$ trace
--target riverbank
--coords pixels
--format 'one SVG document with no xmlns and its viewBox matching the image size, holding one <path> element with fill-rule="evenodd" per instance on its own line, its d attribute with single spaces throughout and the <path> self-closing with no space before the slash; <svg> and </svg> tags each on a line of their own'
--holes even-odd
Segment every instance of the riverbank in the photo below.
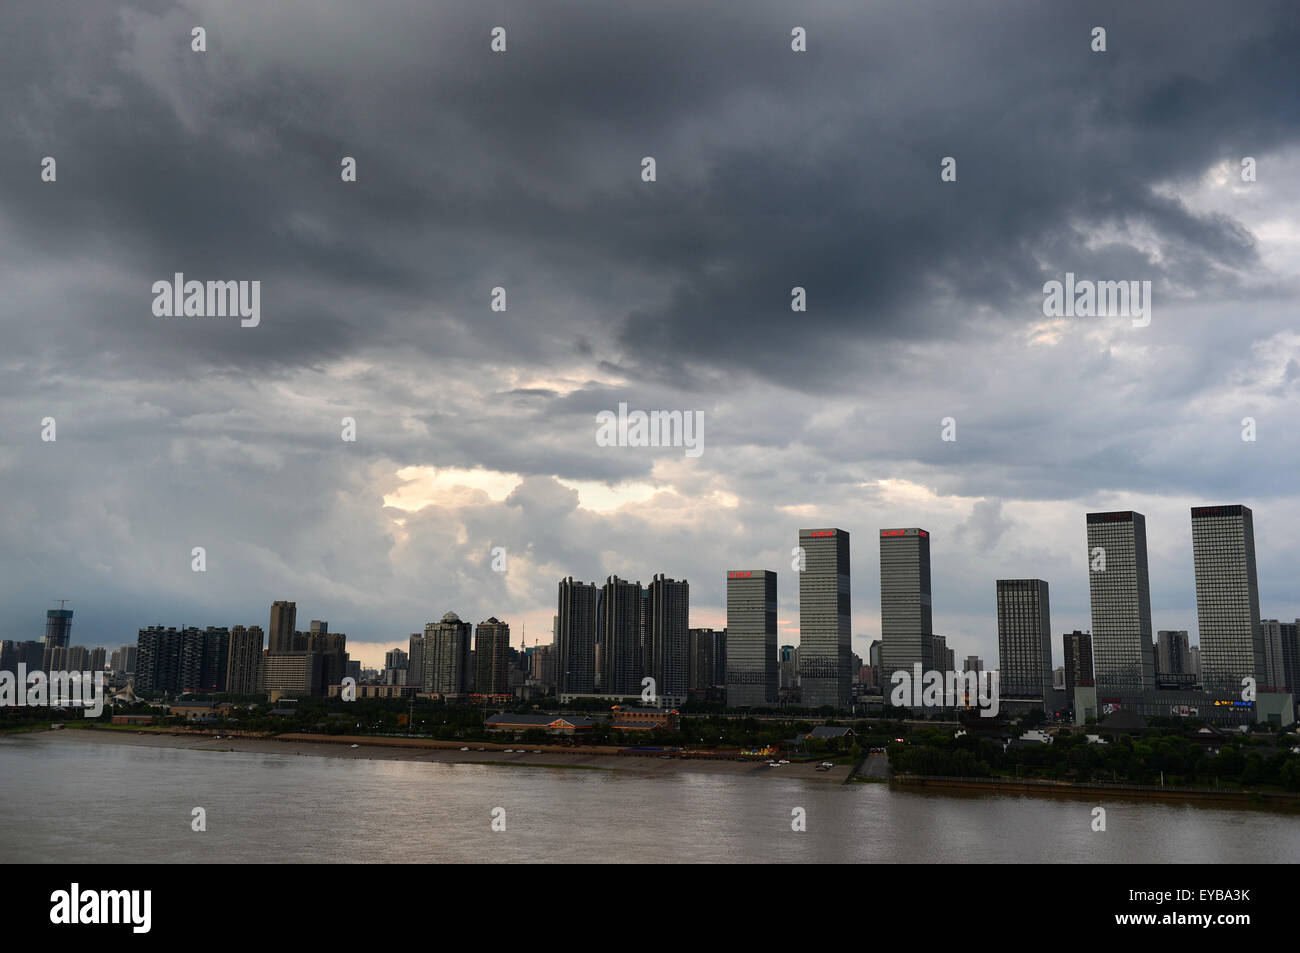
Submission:
<svg viewBox="0 0 1300 953">
<path fill-rule="evenodd" d="M 362 736 L 291 734 L 261 738 L 253 738 L 95 728 L 23 733 L 22 739 L 54 744 L 76 743 L 115 744 L 220 752 L 237 752 L 364 760 L 406 761 L 566 769 L 606 770 L 650 776 L 684 773 L 746 775 L 768 778 L 793 778 L 819 783 L 844 783 L 851 768 L 840 764 L 827 771 L 817 771 L 817 762 L 771 767 L 763 761 L 739 761 L 732 759 L 676 758 L 650 754 L 621 754 L 592 746 L 523 748 L 506 745 L 480 743 L 467 745 L 430 739 Z"/>
<path fill-rule="evenodd" d="M 1300 794 L 1292 793 L 1170 787 L 1116 783 L 1083 783 L 1047 780 L 996 778 L 964 778 L 909 775 L 895 775 L 892 782 L 908 789 L 960 790 L 964 791 L 1082 798 L 1095 801 L 1101 798 L 1194 802 L 1212 804 L 1216 806 L 1251 806 L 1300 812 Z"/>
</svg>

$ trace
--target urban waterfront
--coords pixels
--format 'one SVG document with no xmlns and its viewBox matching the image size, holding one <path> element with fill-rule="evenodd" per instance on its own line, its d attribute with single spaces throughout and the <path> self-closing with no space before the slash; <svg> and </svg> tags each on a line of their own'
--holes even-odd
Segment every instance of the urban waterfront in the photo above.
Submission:
<svg viewBox="0 0 1300 953">
<path fill-rule="evenodd" d="M 601 770 L 433 763 L 133 746 L 35 735 L 0 738 L 1 862 L 128 862 L 569 862 L 1128 863 L 1290 863 L 1300 856 L 1300 815 L 1252 809 L 1227 809 L 1196 804 L 1105 801 L 1107 830 L 1093 832 L 1093 803 L 1087 800 L 989 795 L 915 793 L 880 784 L 820 784 L 786 777 L 766 769 L 728 775 L 683 769 L 655 777 Z M 207 831 L 191 830 L 193 808 L 205 808 Z M 790 829 L 794 808 L 806 811 L 807 830 Z M 493 808 L 504 808 L 505 831 L 492 831 Z"/>
</svg>

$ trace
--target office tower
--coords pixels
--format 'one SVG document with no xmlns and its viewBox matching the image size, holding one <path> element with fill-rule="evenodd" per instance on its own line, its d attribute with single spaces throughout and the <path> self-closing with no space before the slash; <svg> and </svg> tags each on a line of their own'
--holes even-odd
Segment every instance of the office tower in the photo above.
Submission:
<svg viewBox="0 0 1300 953">
<path fill-rule="evenodd" d="M 310 623 L 310 634 L 316 636 L 324 635 L 328 634 L 328 622 L 323 620 L 312 620 Z"/>
<path fill-rule="evenodd" d="M 1063 636 L 1063 646 L 1065 677 L 1065 688 L 1069 706 L 1073 711 L 1076 686 L 1091 687 L 1094 683 L 1092 640 L 1090 633 L 1075 630 Z"/>
<path fill-rule="evenodd" d="M 656 695 L 685 696 L 689 687 L 690 673 L 689 630 L 689 585 L 687 580 L 676 581 L 660 574 L 654 576 L 647 590 L 645 631 L 648 644 L 646 655 L 651 668 L 643 673 L 655 678 Z"/>
<path fill-rule="evenodd" d="M 227 662 L 226 691 L 235 694 L 254 694 L 260 691 L 264 633 L 260 626 L 246 627 L 238 625 L 231 627 Z"/>
<path fill-rule="evenodd" d="M 930 533 L 920 528 L 880 529 L 881 620 L 882 624 L 880 683 L 886 695 L 891 691 L 893 674 L 901 670 L 909 680 L 913 677 L 914 665 L 920 664 L 923 673 L 933 669 L 930 543 Z"/>
<path fill-rule="evenodd" d="M 423 633 L 411 633 L 409 641 L 409 650 L 406 667 L 405 684 L 419 686 L 419 691 L 423 691 L 424 679 L 424 655 L 425 645 Z"/>
<path fill-rule="evenodd" d="M 640 694 L 643 661 L 642 632 L 643 610 L 643 591 L 640 582 L 628 582 L 612 574 L 601 588 L 598 599 L 597 637 L 600 651 L 599 688 L 604 693 L 616 695 Z"/>
<path fill-rule="evenodd" d="M 361 660 L 353 660 L 349 657 L 346 668 L 346 677 L 352 678 L 355 682 L 359 684 L 362 678 Z"/>
<path fill-rule="evenodd" d="M 947 647 L 946 637 L 941 635 L 931 635 L 931 644 L 932 667 L 941 672 L 955 671 L 955 651 Z"/>
<path fill-rule="evenodd" d="M 553 645 L 536 646 L 532 651 L 530 658 L 530 679 L 547 689 L 553 690 L 556 683 L 556 662 L 558 654 Z"/>
<path fill-rule="evenodd" d="M 1265 681 L 1262 686 L 1275 691 L 1288 691 L 1294 694 L 1300 694 L 1300 642 L 1297 637 L 1300 630 L 1300 619 L 1293 623 L 1281 622 L 1277 620 L 1262 620 L 1261 625 L 1265 656 Z"/>
<path fill-rule="evenodd" d="M 345 633 L 329 633 L 325 623 L 321 623 L 322 628 L 306 634 L 307 638 L 306 650 L 321 655 L 321 694 L 327 694 L 329 686 L 340 685 L 345 672 L 347 658 Z"/>
<path fill-rule="evenodd" d="M 409 657 L 408 653 L 400 649 L 395 649 L 385 653 L 385 660 L 384 665 L 385 669 L 407 669 Z"/>
<path fill-rule="evenodd" d="M 428 623 L 425 628 L 424 645 L 424 692 L 428 694 L 457 695 L 469 693 L 470 679 L 471 625 L 463 621 L 453 612 L 447 612 L 438 623 Z"/>
<path fill-rule="evenodd" d="M 47 648 L 66 647 L 70 645 L 70 631 L 73 614 L 73 610 L 60 609 L 56 610 L 47 610 L 47 619 L 43 643 Z"/>
<path fill-rule="evenodd" d="M 1156 670 L 1158 675 L 1191 675 L 1189 653 L 1190 643 L 1187 630 L 1159 630 L 1157 634 L 1156 649 Z"/>
<path fill-rule="evenodd" d="M 963 673 L 971 671 L 980 672 L 984 671 L 984 662 L 979 656 L 966 656 L 963 665 Z"/>
<path fill-rule="evenodd" d="M 1052 667 L 1049 587 L 1046 581 L 1038 579 L 1002 579 L 996 581 L 999 658 L 999 693 L 1002 698 L 1037 699 L 1045 709 L 1049 706 L 1052 683 Z"/>
<path fill-rule="evenodd" d="M 727 620 L 726 685 L 728 708 L 774 706 L 778 699 L 776 642 L 777 606 L 776 572 L 764 570 L 734 570 L 727 573 Z"/>
<path fill-rule="evenodd" d="M 1155 667 L 1151 623 L 1145 519 L 1141 513 L 1130 511 L 1090 513 L 1086 514 L 1094 673 L 1099 703 L 1108 695 L 1126 694 L 1132 697 L 1154 687 Z"/>
<path fill-rule="evenodd" d="M 557 694 L 581 694 L 594 692 L 596 676 L 597 620 L 598 587 L 594 583 L 590 584 L 575 581 L 572 577 L 567 577 L 559 583 L 557 650 Z"/>
<path fill-rule="evenodd" d="M 136 670 L 137 646 L 133 644 L 128 644 L 122 646 L 119 650 L 121 654 L 120 658 L 121 672 L 129 675 L 134 674 Z"/>
<path fill-rule="evenodd" d="M 1191 646 L 1188 651 L 1190 670 L 1194 675 L 1196 684 L 1201 684 L 1201 674 L 1200 651 L 1199 646 Z"/>
<path fill-rule="evenodd" d="M 98 671 L 102 671 L 105 669 L 106 651 L 105 647 L 96 647 L 90 650 L 89 666 L 88 670 L 93 672 Z"/>
<path fill-rule="evenodd" d="M 1258 687 L 1265 684 L 1263 635 L 1260 622 L 1252 510 L 1242 505 L 1195 507 L 1191 509 L 1193 550 L 1203 685 L 1209 694 L 1221 697 L 1241 695 L 1243 678 L 1252 677 Z"/>
<path fill-rule="evenodd" d="M 1058 666 L 1052 669 L 1052 688 L 1053 692 L 1065 692 L 1065 671 L 1064 666 Z"/>
<path fill-rule="evenodd" d="M 510 691 L 509 678 L 509 657 L 510 626 L 492 617 L 477 625 L 475 635 L 475 691 L 480 694 L 506 694 Z"/>
<path fill-rule="evenodd" d="M 800 617 L 800 642 L 799 665 L 802 705 L 811 708 L 826 706 L 841 709 L 849 708 L 851 677 L 850 537 L 848 532 L 838 529 L 800 529 L 797 537 L 803 553 L 803 568 L 799 575 Z"/>
<path fill-rule="evenodd" d="M 268 654 L 284 654 L 294 651 L 294 637 L 296 629 L 296 603 L 289 601 L 276 601 L 272 604 L 268 632 Z"/>
<path fill-rule="evenodd" d="M 182 633 L 173 627 L 152 626 L 138 630 L 135 690 L 142 692 L 177 693 L 181 690 Z"/>
</svg>

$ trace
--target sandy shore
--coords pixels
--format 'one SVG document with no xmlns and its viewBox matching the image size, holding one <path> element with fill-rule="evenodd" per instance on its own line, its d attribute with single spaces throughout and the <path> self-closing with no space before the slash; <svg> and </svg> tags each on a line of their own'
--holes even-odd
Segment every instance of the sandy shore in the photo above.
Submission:
<svg viewBox="0 0 1300 953">
<path fill-rule="evenodd" d="M 78 743 L 115 744 L 222 752 L 226 751 L 366 760 L 403 761 L 607 770 L 644 775 L 658 775 L 688 773 L 750 775 L 762 778 L 794 778 L 821 783 L 844 783 L 851 767 L 840 764 L 828 771 L 816 771 L 816 762 L 772 767 L 762 762 L 727 760 L 719 761 L 638 756 L 547 750 L 535 754 L 532 749 L 507 752 L 500 746 L 468 744 L 468 752 L 455 747 L 431 747 L 398 739 L 369 739 L 338 736 L 313 736 L 310 741 L 295 737 L 255 739 L 140 732 L 106 729 L 66 729 L 13 736 L 53 744 Z"/>
</svg>

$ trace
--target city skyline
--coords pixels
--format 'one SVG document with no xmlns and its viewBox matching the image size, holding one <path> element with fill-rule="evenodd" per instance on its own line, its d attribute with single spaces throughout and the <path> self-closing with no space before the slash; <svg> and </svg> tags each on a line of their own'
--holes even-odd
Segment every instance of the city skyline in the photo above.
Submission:
<svg viewBox="0 0 1300 953">
<path fill-rule="evenodd" d="M 501 617 L 508 623 L 511 630 L 511 646 L 521 648 L 552 643 L 550 620 L 554 618 L 554 602 L 549 612 L 538 608 L 515 616 L 500 610 L 488 610 L 481 618 Z M 989 631 L 986 639 L 981 639 L 978 633 L 973 639 L 936 620 L 931 629 L 942 632 L 948 640 L 949 648 L 956 650 L 959 657 L 973 655 L 981 657 L 995 668 L 998 657 L 997 608 L 994 599 L 986 598 L 989 606 L 985 614 Z M 1068 614 L 1059 612 L 1056 594 L 1058 587 L 1067 591 L 1071 589 L 1071 578 L 1046 578 L 1053 591 L 1052 648 L 1052 667 L 1064 664 L 1061 638 L 1071 630 L 1092 631 L 1091 601 L 1086 602 L 1083 613 L 1072 612 Z M 852 653 L 864 658 L 868 655 L 871 642 L 882 637 L 879 622 L 879 589 L 877 585 L 875 605 L 868 604 L 866 612 L 853 614 Z M 368 668 L 383 668 L 383 654 L 395 648 L 406 649 L 409 635 L 391 640 L 370 640 L 348 635 L 348 649 L 351 657 L 360 661 Z M 793 584 L 794 612 L 782 622 L 780 607 L 778 613 L 777 640 L 779 644 L 799 644 L 798 580 L 787 578 L 797 573 L 787 563 L 784 573 L 779 566 L 775 570 L 777 579 L 778 607 L 789 592 L 783 592 L 780 581 L 783 577 Z M 698 606 L 692 593 L 687 623 L 689 628 L 712 628 L 721 629 L 726 627 L 725 580 L 723 577 L 724 601 L 720 610 L 713 606 Z M 1194 646 L 1199 647 L 1199 627 L 1194 606 L 1191 623 L 1181 627 L 1173 624 L 1174 612 L 1152 610 L 1151 617 L 1152 642 L 1154 646 L 1156 630 L 1175 630 L 1181 628 L 1191 633 Z M 932 570 L 932 597 L 935 620 L 952 619 L 955 614 L 943 612 L 944 592 L 948 568 L 940 556 Z M 1262 619 L 1285 619 L 1300 618 L 1300 610 L 1295 612 L 1282 608 L 1283 600 L 1270 597 L 1270 593 L 1262 583 L 1258 587 L 1259 613 Z M 283 625 L 287 625 L 291 634 L 295 622 L 296 600 L 277 600 L 272 601 L 267 641 L 269 647 L 277 613 L 286 613 Z M 1195 522 L 1184 516 L 1183 525 L 1188 529 L 1186 542 L 1188 547 L 1186 573 L 1192 583 L 1193 595 L 1195 589 L 1191 550 L 1192 544 L 1190 528 Z M 548 621 L 545 627 L 538 625 L 532 638 L 526 635 L 527 624 L 518 627 L 516 620 L 521 618 L 532 619 L 546 616 Z M 132 639 L 96 639 L 82 638 L 83 642 L 91 643 L 112 649 L 115 645 L 131 643 Z M 233 627 L 239 625 L 260 626 L 265 623 L 244 618 L 236 623 L 223 617 L 215 625 Z M 940 554 L 944 551 L 943 540 L 926 531 L 925 543 L 927 550 L 932 541 Z M 1231 509 L 1239 504 L 1223 504 L 1211 507 L 1202 504 L 1190 506 L 1191 512 L 1224 507 Z M 444 612 L 433 612 L 428 620 L 418 623 L 418 628 L 435 623 Z M 1096 573 L 1088 573 L 1089 578 L 1080 586 L 1086 591 L 1097 583 Z M 872 619 L 877 628 L 865 631 L 860 619 L 863 614 Z M 862 584 L 862 568 L 852 576 L 855 592 Z M 332 617 L 332 611 L 314 605 L 313 613 Z M 593 640 L 599 641 L 599 617 L 593 620 Z M 879 530 L 882 542 L 887 542 L 885 534 L 905 532 L 886 528 Z M 1156 530 L 1162 534 L 1174 535 L 1172 527 L 1161 524 Z M 860 553 L 853 561 L 873 563 L 868 553 Z M 595 604 L 599 604 L 601 588 L 606 582 L 596 582 Z M 692 587 L 697 591 L 709 589 L 708 576 L 702 585 L 698 582 Z M 1158 600 L 1160 594 L 1153 583 L 1149 589 L 1153 600 Z M 136 628 L 144 628 L 159 624 L 157 619 L 151 616 L 151 621 Z M 1130 513 L 1142 517 L 1137 511 L 1107 511 L 1116 515 Z M 989 575 L 987 582 L 991 586 L 1001 575 Z M 15 641 L 26 641 L 24 637 L 4 636 Z M 1167 538 L 1159 549 L 1168 550 Z M 1151 648 L 1151 658 L 1154 666 L 1155 649 Z M 1080 559 L 1080 571 L 1086 571 L 1086 567 Z M 878 579 L 878 563 L 872 567 Z M 604 579 L 617 578 L 616 574 L 608 574 Z M 455 607 L 443 611 L 456 613 Z M 267 613 L 264 607 L 261 612 L 264 619 Z M 214 625 L 213 621 L 206 621 L 205 626 Z M 47 612 L 58 612 L 63 610 L 48 609 Z M 852 530 L 845 530 L 845 535 L 851 535 Z M 1268 575 L 1260 575 L 1259 579 L 1266 579 Z M 81 622 L 84 617 L 78 616 L 76 621 Z M 660 571 L 656 570 L 650 575 L 658 575 Z M 979 614 L 974 616 L 978 623 Z"/>
</svg>

